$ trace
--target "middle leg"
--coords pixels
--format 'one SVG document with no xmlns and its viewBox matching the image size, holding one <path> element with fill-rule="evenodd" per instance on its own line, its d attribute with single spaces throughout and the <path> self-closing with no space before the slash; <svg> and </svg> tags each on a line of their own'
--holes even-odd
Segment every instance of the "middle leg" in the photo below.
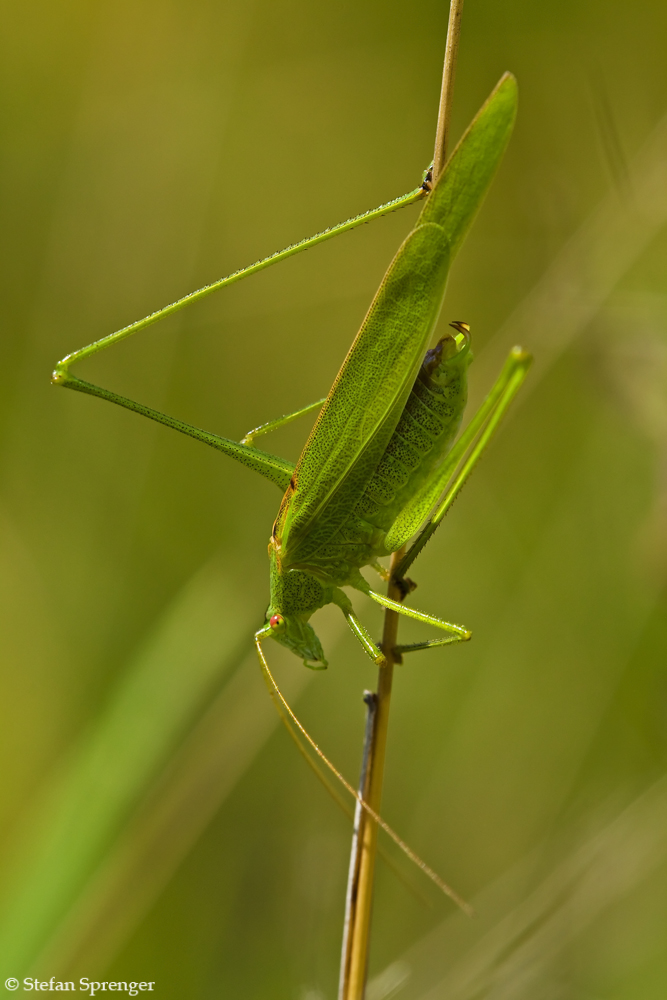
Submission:
<svg viewBox="0 0 667 1000">
<path fill-rule="evenodd" d="M 368 595 L 375 601 L 382 606 L 410 618 L 436 627 L 447 633 L 446 637 L 413 644 L 399 646 L 395 647 L 395 653 L 399 655 L 406 652 L 446 645 L 458 642 L 467 641 L 471 638 L 472 633 L 463 626 L 448 622 L 428 614 L 406 606 L 369 589 Z"/>
</svg>

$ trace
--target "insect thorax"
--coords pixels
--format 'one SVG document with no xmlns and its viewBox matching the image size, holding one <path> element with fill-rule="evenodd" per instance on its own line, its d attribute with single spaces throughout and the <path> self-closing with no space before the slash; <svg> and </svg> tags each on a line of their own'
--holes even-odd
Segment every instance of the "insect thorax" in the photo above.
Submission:
<svg viewBox="0 0 667 1000">
<path fill-rule="evenodd" d="M 331 601 L 331 588 L 322 583 L 311 573 L 298 569 L 283 570 L 279 563 L 274 550 L 270 550 L 270 606 L 273 611 L 288 615 L 308 616 Z"/>
</svg>

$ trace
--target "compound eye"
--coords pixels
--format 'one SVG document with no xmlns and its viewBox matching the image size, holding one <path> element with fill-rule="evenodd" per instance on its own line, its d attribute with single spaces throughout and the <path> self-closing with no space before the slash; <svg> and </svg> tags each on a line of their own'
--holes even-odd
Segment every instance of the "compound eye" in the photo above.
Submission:
<svg viewBox="0 0 667 1000">
<path fill-rule="evenodd" d="M 278 629 L 284 624 L 284 620 L 283 616 L 279 614 L 275 614 L 270 618 L 269 623 L 270 627 L 274 630 Z"/>
</svg>

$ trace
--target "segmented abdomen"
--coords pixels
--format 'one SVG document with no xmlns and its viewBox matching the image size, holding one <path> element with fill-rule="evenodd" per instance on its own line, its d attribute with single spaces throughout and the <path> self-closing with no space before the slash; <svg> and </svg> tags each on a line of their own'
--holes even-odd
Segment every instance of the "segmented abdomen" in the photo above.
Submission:
<svg viewBox="0 0 667 1000">
<path fill-rule="evenodd" d="M 386 553 L 383 539 L 402 508 L 446 457 L 459 428 L 467 398 L 467 367 L 471 359 L 467 338 L 446 336 L 426 355 L 395 430 L 379 463 L 352 511 L 333 535 L 316 548 L 317 563 L 302 567 L 338 586 L 358 585 L 360 568 Z"/>
<path fill-rule="evenodd" d="M 450 449 L 460 425 L 467 398 L 467 366 L 472 358 L 466 344 L 461 350 L 454 337 L 447 336 L 427 353 L 395 431 L 377 468 L 355 508 L 355 515 L 387 532 L 406 502 L 422 485 L 442 462 Z"/>
</svg>

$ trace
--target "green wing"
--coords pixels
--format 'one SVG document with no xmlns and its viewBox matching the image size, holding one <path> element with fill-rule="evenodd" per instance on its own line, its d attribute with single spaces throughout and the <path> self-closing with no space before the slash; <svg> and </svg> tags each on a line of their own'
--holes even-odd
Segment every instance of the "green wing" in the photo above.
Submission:
<svg viewBox="0 0 667 1000">
<path fill-rule="evenodd" d="M 285 565 L 308 563 L 347 518 L 357 498 L 377 466 L 398 421 L 436 323 L 441 308 L 450 264 L 479 208 L 507 144 L 515 118 L 517 92 L 514 78 L 506 73 L 482 107 L 457 146 L 426 203 L 416 225 L 397 252 L 377 292 L 359 332 L 339 372 L 294 472 L 294 490 L 281 531 L 282 558 Z"/>
</svg>

